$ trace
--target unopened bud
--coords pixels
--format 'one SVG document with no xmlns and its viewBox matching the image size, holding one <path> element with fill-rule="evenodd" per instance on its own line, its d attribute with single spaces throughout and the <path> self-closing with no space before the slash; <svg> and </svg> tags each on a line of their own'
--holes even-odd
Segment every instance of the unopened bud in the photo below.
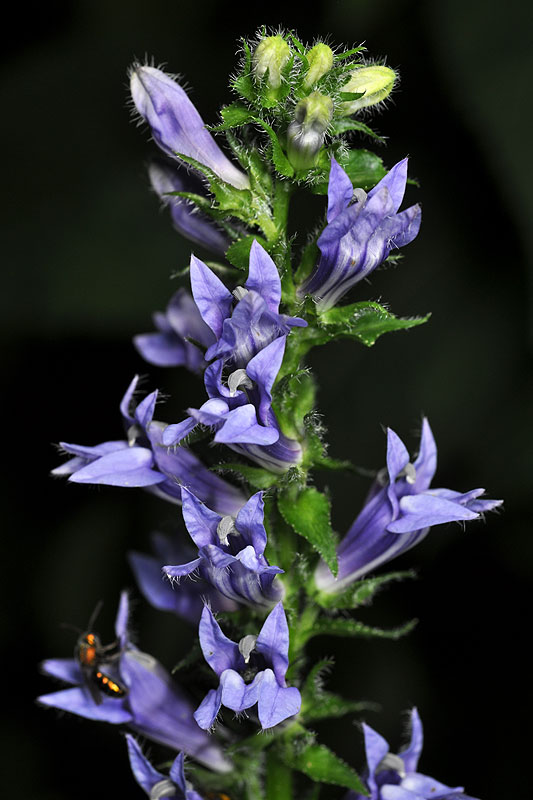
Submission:
<svg viewBox="0 0 533 800">
<path fill-rule="evenodd" d="M 341 116 L 347 116 L 363 108 L 379 103 L 388 97 L 396 79 L 396 73 L 391 68 L 380 65 L 372 65 L 355 69 L 352 73 L 348 81 L 342 88 L 342 92 L 357 93 L 365 92 L 360 98 L 340 103 L 339 110 Z"/>
<path fill-rule="evenodd" d="M 315 165 L 319 151 L 323 144 L 325 134 L 333 113 L 333 103 L 330 97 L 321 94 L 315 91 L 298 103 L 295 109 L 294 119 L 289 126 L 287 133 L 287 144 L 289 160 L 297 170 L 309 169 Z"/>
<path fill-rule="evenodd" d="M 270 88 L 275 89 L 279 88 L 281 84 L 281 72 L 289 60 L 291 53 L 289 46 L 281 35 L 266 37 L 260 42 L 255 51 L 253 57 L 253 66 L 256 78 L 261 81 L 268 71 L 267 83 Z"/>
<path fill-rule="evenodd" d="M 308 89 L 313 87 L 332 67 L 333 63 L 333 52 L 330 47 L 323 43 L 319 43 L 313 46 L 306 56 L 309 66 L 303 82 L 304 87 Z"/>
</svg>

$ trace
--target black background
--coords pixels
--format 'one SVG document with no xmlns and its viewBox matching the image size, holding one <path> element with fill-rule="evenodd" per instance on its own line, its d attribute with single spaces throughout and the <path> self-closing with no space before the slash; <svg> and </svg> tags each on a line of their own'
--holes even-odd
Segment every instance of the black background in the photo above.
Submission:
<svg viewBox="0 0 533 800">
<path fill-rule="evenodd" d="M 134 372 L 149 373 L 148 388 L 161 387 L 173 397 L 160 416 L 172 422 L 204 396 L 200 382 L 187 374 L 146 368 L 130 346 L 132 334 L 151 329 L 150 312 L 165 305 L 176 284 L 168 276 L 188 262 L 189 247 L 174 233 L 147 187 L 144 165 L 152 146 L 129 122 L 126 69 L 134 57 L 149 56 L 182 74 L 205 121 L 214 122 L 218 105 L 231 100 L 225 80 L 234 67 L 238 36 L 252 36 L 261 23 L 296 28 L 305 41 L 328 35 L 332 44 L 366 42 L 370 56 L 384 56 L 401 71 L 401 85 L 387 111 L 373 125 L 390 140 L 381 153 L 389 167 L 406 154 L 422 188 L 410 187 L 407 202 L 423 202 L 423 229 L 398 269 L 379 272 L 350 299 L 383 299 L 401 316 L 434 312 L 428 326 L 388 336 L 368 350 L 351 343 L 337 343 L 311 357 L 322 387 L 319 403 L 334 454 L 369 468 L 382 467 L 385 443 L 381 425 L 391 425 L 415 450 L 421 414 L 428 414 L 438 441 L 440 462 L 436 484 L 462 490 L 485 485 L 490 496 L 505 498 L 505 511 L 484 523 L 436 528 L 421 546 L 395 562 L 395 568 L 417 567 L 419 581 L 391 588 L 364 617 L 391 626 L 415 615 L 420 621 L 414 633 L 400 643 L 318 640 L 314 652 L 337 655 L 330 687 L 382 704 L 382 712 L 366 712 L 366 720 L 398 747 L 406 709 L 416 703 L 425 722 L 426 743 L 421 770 L 483 798 L 528 797 L 530 633 L 531 524 L 525 508 L 531 494 L 531 296 L 527 273 L 532 257 L 531 128 L 531 7 L 518 1 L 346 0 L 303 6 L 293 3 L 238 7 L 216 2 L 57 2 L 14 8 L 3 49 L 2 112 L 4 262 L 1 325 L 4 448 L 3 610 L 0 636 L 3 646 L 2 791 L 40 800 L 140 795 L 129 773 L 124 747 L 114 729 L 36 708 L 32 698 L 53 688 L 36 667 L 43 657 L 70 655 L 75 634 L 59 626 L 63 622 L 83 627 L 98 599 L 105 600 L 99 629 L 109 638 L 119 589 L 134 584 L 123 555 L 131 547 L 145 549 L 149 530 L 179 526 L 180 511 L 141 492 L 66 485 L 47 476 L 59 460 L 51 443 L 62 439 L 90 444 L 121 436 L 118 402 Z M 194 635 L 183 623 L 137 603 L 134 621 L 141 645 L 170 666 L 187 650 Z M 331 477 L 335 529 L 345 531 L 360 507 L 367 485 L 362 478 Z M 363 763 L 360 732 L 349 718 L 320 728 L 321 737 L 356 767 Z M 294 201 L 293 228 L 312 228 L 324 205 Z"/>
</svg>

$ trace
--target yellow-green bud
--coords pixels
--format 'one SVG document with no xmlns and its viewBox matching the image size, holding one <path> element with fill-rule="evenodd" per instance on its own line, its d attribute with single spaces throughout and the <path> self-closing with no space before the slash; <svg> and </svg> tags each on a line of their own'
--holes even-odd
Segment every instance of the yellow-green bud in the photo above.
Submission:
<svg viewBox="0 0 533 800">
<path fill-rule="evenodd" d="M 310 169 L 315 165 L 319 151 L 324 141 L 324 136 L 333 114 L 333 102 L 330 97 L 323 95 L 318 91 L 314 91 L 307 97 L 299 101 L 295 108 L 294 119 L 290 124 L 287 133 L 287 148 L 289 160 L 297 170 Z"/>
<path fill-rule="evenodd" d="M 352 72 L 348 81 L 342 88 L 342 92 L 359 93 L 364 92 L 363 96 L 357 99 L 343 102 L 339 105 L 338 111 L 341 116 L 349 115 L 363 108 L 379 103 L 389 95 L 396 79 L 396 73 L 391 68 L 380 65 L 372 65 L 358 68 Z"/>
<path fill-rule="evenodd" d="M 279 88 L 281 84 L 281 72 L 289 60 L 291 53 L 290 48 L 286 41 L 279 35 L 265 37 L 259 44 L 256 49 L 253 56 L 253 66 L 255 75 L 258 80 L 262 80 L 268 69 L 268 76 L 267 81 L 270 88 L 275 89 Z"/>
<path fill-rule="evenodd" d="M 312 47 L 306 55 L 309 67 L 304 79 L 303 84 L 305 88 L 310 89 L 332 68 L 333 62 L 333 52 L 330 47 L 323 43 L 319 43 Z"/>
</svg>

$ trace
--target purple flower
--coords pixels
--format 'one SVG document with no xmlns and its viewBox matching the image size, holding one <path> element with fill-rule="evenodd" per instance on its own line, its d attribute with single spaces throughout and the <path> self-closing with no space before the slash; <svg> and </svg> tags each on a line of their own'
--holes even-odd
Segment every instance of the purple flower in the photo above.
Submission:
<svg viewBox="0 0 533 800">
<path fill-rule="evenodd" d="M 182 508 L 185 524 L 198 549 L 198 557 L 187 563 L 176 566 L 164 566 L 163 571 L 170 579 L 179 579 L 196 573 L 228 599 L 254 606 L 270 606 L 281 598 L 281 587 L 274 580 L 276 575 L 284 571 L 278 567 L 269 565 L 264 556 L 267 539 L 263 522 L 264 518 L 263 492 L 259 492 L 252 496 L 235 517 L 230 515 L 222 516 L 210 510 L 188 491 L 182 489 Z"/>
<path fill-rule="evenodd" d="M 480 499 L 485 489 L 476 489 L 463 493 L 447 489 L 429 489 L 436 470 L 437 449 L 428 421 L 424 418 L 418 458 L 411 464 L 406 446 L 393 431 L 388 429 L 386 474 L 379 476 L 371 489 L 365 505 L 338 547 L 339 572 L 336 579 L 322 561 L 314 574 L 319 589 L 328 592 L 338 592 L 358 578 L 416 545 L 427 535 L 431 526 L 449 522 L 476 519 L 484 512 L 496 508 L 503 501 Z"/>
<path fill-rule="evenodd" d="M 214 335 L 208 326 L 204 323 L 192 298 L 186 290 L 181 288 L 172 296 L 165 313 L 155 312 L 153 319 L 159 332 L 134 336 L 134 343 L 141 356 L 149 363 L 163 367 L 184 366 L 193 371 L 203 370 L 206 364 L 202 350 L 193 341 L 207 348 L 214 342 Z"/>
<path fill-rule="evenodd" d="M 136 781 L 149 797 L 153 800 L 165 797 L 177 800 L 203 800 L 201 796 L 191 788 L 186 780 L 184 770 L 184 754 L 180 752 L 170 767 L 169 776 L 159 773 L 144 755 L 140 746 L 134 737 L 130 734 L 126 734 L 129 758 L 132 772 Z"/>
<path fill-rule="evenodd" d="M 133 64 L 130 75 L 130 90 L 135 107 L 141 116 L 150 126 L 154 141 L 168 156 L 175 158 L 180 154 L 193 159 L 207 167 L 222 180 L 241 190 L 249 188 L 249 178 L 229 161 L 205 127 L 205 124 L 194 105 L 179 84 L 163 71 L 147 65 Z"/>
<path fill-rule="evenodd" d="M 73 687 L 38 697 L 38 703 L 73 713 L 86 718 L 116 724 L 125 724 L 132 730 L 152 740 L 176 750 L 182 750 L 216 771 L 226 771 L 231 768 L 218 746 L 214 744 L 198 729 L 193 720 L 191 703 L 162 666 L 155 658 L 139 650 L 129 641 L 127 627 L 129 614 L 127 594 L 122 592 L 115 625 L 117 643 L 120 647 L 119 656 L 94 665 L 122 690 L 115 696 L 101 695 L 101 702 L 94 702 L 94 686 L 89 686 L 89 679 L 77 659 L 47 659 L 42 665 L 44 672 L 67 683 Z"/>
<path fill-rule="evenodd" d="M 130 385 L 121 403 L 121 410 L 128 438 L 124 440 L 106 442 L 90 447 L 61 442 L 62 449 L 75 457 L 53 470 L 53 475 L 68 475 L 70 482 L 111 485 L 125 487 L 144 487 L 165 499 L 179 502 L 181 498 L 181 485 L 188 487 L 200 498 L 223 514 L 236 513 L 246 499 L 241 491 L 229 484 L 211 471 L 186 447 L 175 448 L 171 451 L 162 445 L 162 431 L 166 425 L 152 420 L 157 398 L 157 391 L 150 394 L 130 413 L 130 408 L 138 380 L 137 376 Z"/>
<path fill-rule="evenodd" d="M 302 699 L 297 688 L 286 686 L 285 676 L 288 666 L 289 633 L 284 610 L 280 601 L 269 614 L 258 636 L 246 635 L 236 644 L 223 634 L 210 609 L 206 606 L 203 612 L 199 630 L 200 642 L 205 659 L 220 679 L 218 688 L 209 691 L 194 715 L 199 726 L 206 730 L 212 727 L 222 705 L 238 713 L 257 704 L 259 720 L 263 730 L 273 727 L 286 719 L 299 713 Z"/>
<path fill-rule="evenodd" d="M 344 800 L 475 800 L 475 798 L 465 795 L 463 787 L 452 788 L 416 771 L 423 744 L 423 733 L 422 724 L 416 708 L 411 710 L 411 739 L 409 745 L 397 755 L 390 752 L 388 742 L 369 726 L 363 723 L 367 766 L 365 778 L 370 797 L 353 792 L 347 794 Z"/>
<path fill-rule="evenodd" d="M 420 205 L 415 205 L 397 214 L 404 195 L 407 177 L 407 159 L 400 161 L 389 172 L 367 195 L 362 189 L 354 189 L 348 175 L 332 157 L 328 191 L 327 225 L 317 241 L 321 255 L 314 271 L 300 289 L 300 295 L 310 294 L 316 298 L 319 311 L 325 311 L 335 304 L 348 290 L 365 277 L 385 260 L 393 248 L 399 248 L 411 242 L 418 234 L 421 218 Z"/>
<path fill-rule="evenodd" d="M 270 469 L 281 472 L 301 460 L 302 452 L 299 442 L 289 439 L 282 434 L 271 406 L 273 385 L 282 364 L 287 336 L 293 326 L 307 326 L 304 320 L 280 314 L 281 282 L 274 262 L 258 242 L 254 240 L 250 254 L 249 275 L 244 287 L 240 287 L 232 294 L 209 268 L 193 256 L 191 262 L 191 282 L 194 299 L 204 321 L 217 339 L 206 352 L 205 359 L 214 361 L 206 369 L 204 378 L 209 400 L 199 409 L 189 409 L 189 418 L 165 430 L 162 441 L 169 446 L 178 443 L 199 423 L 216 429 L 215 441 L 226 444 Z"/>
<path fill-rule="evenodd" d="M 306 327 L 307 323 L 300 318 L 287 316 L 279 313 L 281 298 L 281 283 L 278 271 L 272 259 L 260 244 L 254 239 L 250 252 L 248 277 L 243 287 L 238 287 L 232 294 L 212 271 L 200 260 L 192 255 L 190 269 L 192 293 L 201 315 L 217 339 L 206 353 L 206 361 L 222 358 L 227 365 L 233 369 L 245 368 L 249 361 L 276 338 L 288 335 L 292 326 Z"/>
<path fill-rule="evenodd" d="M 186 191 L 198 194 L 203 194 L 203 188 L 197 189 L 190 174 L 182 176 L 176 166 L 159 159 L 153 161 L 149 167 L 149 176 L 152 187 L 160 198 L 164 206 L 168 206 L 175 229 L 186 238 L 215 253 L 222 254 L 227 250 L 230 243 L 227 237 L 210 218 L 198 211 L 197 207 L 184 198 L 173 196 L 169 193 Z"/>
<path fill-rule="evenodd" d="M 200 577 L 182 583 L 178 591 L 174 590 L 170 582 L 162 573 L 162 564 L 172 563 L 192 557 L 194 553 L 190 547 L 180 542 L 177 536 L 167 536 L 161 533 L 153 533 L 151 538 L 154 556 L 134 551 L 128 553 L 128 559 L 140 590 L 145 598 L 153 607 L 174 613 L 193 624 L 198 624 L 206 600 L 215 611 L 232 611 L 238 608 L 237 604 L 223 595 L 210 583 Z M 184 496 L 187 490 L 182 490 Z"/>
</svg>

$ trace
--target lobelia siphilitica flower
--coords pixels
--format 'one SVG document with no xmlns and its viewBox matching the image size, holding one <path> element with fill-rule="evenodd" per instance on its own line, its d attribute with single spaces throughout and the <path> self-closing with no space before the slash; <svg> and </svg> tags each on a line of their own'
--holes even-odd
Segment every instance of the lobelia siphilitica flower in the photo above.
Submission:
<svg viewBox="0 0 533 800">
<path fill-rule="evenodd" d="M 312 660 L 305 646 L 315 636 L 398 638 L 412 628 L 411 622 L 392 629 L 375 628 L 361 620 L 359 607 L 370 602 L 378 589 L 413 573 L 383 571 L 386 564 L 420 543 L 432 528 L 479 519 L 502 502 L 483 498 L 484 490 L 432 488 L 438 451 L 428 422 L 423 419 L 418 456 L 414 460 L 398 435 L 387 429 L 386 467 L 376 473 L 366 500 L 340 544 L 331 525 L 332 497 L 316 487 L 314 471 L 353 469 L 351 464 L 328 453 L 316 398 L 317 381 L 306 360 L 311 349 L 342 338 L 370 348 L 385 333 L 415 328 L 430 317 L 397 316 L 372 298 L 371 275 L 383 265 L 395 264 L 420 231 L 421 205 L 403 197 L 410 192 L 407 158 L 389 167 L 368 147 L 383 140 L 369 125 L 371 113 L 384 107 L 397 81 L 396 71 L 367 57 L 363 46 L 343 51 L 318 40 L 308 48 L 291 32 L 260 32 L 254 42 L 243 41 L 241 62 L 229 85 L 235 97 L 210 126 L 177 79 L 152 65 L 135 63 L 129 72 L 134 109 L 160 151 L 148 166 L 149 181 L 177 232 L 193 245 L 187 277 L 153 318 L 155 330 L 135 335 L 134 346 L 145 363 L 163 368 L 164 407 L 158 390 L 139 395 L 139 378 L 132 380 L 120 404 L 124 437 L 91 445 L 60 444 L 69 459 L 53 471 L 73 483 L 144 489 L 170 502 L 173 530 L 151 530 L 151 547 L 127 553 L 139 591 L 155 612 L 166 611 L 190 625 L 175 628 L 182 659 L 171 670 L 133 644 L 127 594 L 121 596 L 114 641 L 104 646 L 92 629 L 79 637 L 74 658 L 47 659 L 42 670 L 69 686 L 38 698 L 41 704 L 124 728 L 133 778 L 149 798 L 285 800 L 326 796 L 378 800 L 469 799 L 462 788 L 451 788 L 417 772 L 423 731 L 417 711 L 411 711 L 412 740 L 400 754 L 390 754 L 387 742 L 364 720 L 354 767 L 342 761 L 314 730 L 315 720 L 361 714 L 365 687 L 355 684 L 347 698 L 324 688 L 327 659 Z M 305 190 L 322 201 L 322 218 L 310 221 L 307 242 L 290 227 L 290 203 L 302 203 Z M 198 379 L 197 401 L 174 397 L 165 388 L 170 369 L 184 367 Z M 162 752 L 149 761 L 137 736 L 150 740 Z"/>
</svg>

